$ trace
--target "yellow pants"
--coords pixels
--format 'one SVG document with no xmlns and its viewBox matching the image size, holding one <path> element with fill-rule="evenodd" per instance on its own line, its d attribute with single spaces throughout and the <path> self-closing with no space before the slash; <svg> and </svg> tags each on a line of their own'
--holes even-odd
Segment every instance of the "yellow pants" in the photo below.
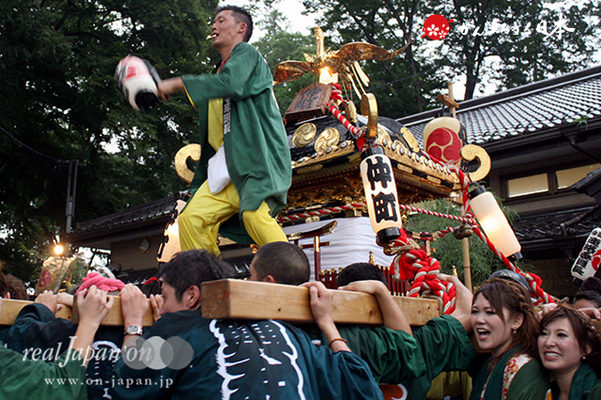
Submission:
<svg viewBox="0 0 601 400">
<path fill-rule="evenodd" d="M 231 182 L 221 191 L 214 195 L 210 193 L 208 182 L 206 180 L 189 201 L 185 208 L 178 218 L 180 244 L 182 251 L 193 249 L 205 249 L 218 256 L 221 254 L 217 244 L 217 238 L 220 224 L 239 212 L 240 204 L 240 199 L 235 185 Z M 270 216 L 270 208 L 264 200 L 259 208 L 253 211 L 248 210 L 243 212 L 242 219 L 244 227 L 251 238 L 260 246 L 269 242 L 282 241 L 287 241 L 287 237 L 275 219 Z"/>
<path fill-rule="evenodd" d="M 466 371 L 451 371 L 449 372 L 443 372 L 433 379 L 431 388 L 426 397 L 427 400 L 442 399 L 446 396 L 455 397 L 462 395 L 464 399 L 469 399 L 472 389 L 472 380 Z"/>
</svg>

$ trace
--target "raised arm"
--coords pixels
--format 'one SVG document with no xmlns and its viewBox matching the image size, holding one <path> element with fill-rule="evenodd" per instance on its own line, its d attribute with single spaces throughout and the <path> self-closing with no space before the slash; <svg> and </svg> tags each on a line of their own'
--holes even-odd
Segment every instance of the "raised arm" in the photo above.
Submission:
<svg viewBox="0 0 601 400">
<path fill-rule="evenodd" d="M 456 289 L 456 297 L 455 310 L 451 315 L 461 322 L 461 323 L 468 334 L 472 332 L 472 326 L 470 320 L 473 296 L 473 294 L 455 275 L 438 274 L 437 277 L 442 281 L 452 282 Z"/>
<path fill-rule="evenodd" d="M 143 319 L 148 309 L 149 305 L 146 297 L 137 286 L 130 284 L 126 284 L 120 293 L 124 326 L 126 330 L 129 326 L 143 327 Z M 128 334 L 124 336 L 123 348 L 125 348 L 128 342 L 128 340 L 137 335 Z"/>
<path fill-rule="evenodd" d="M 411 335 L 412 335 L 412 330 L 405 315 L 393 298 L 389 290 L 383 282 L 372 280 L 367 280 L 363 281 L 355 281 L 346 286 L 338 288 L 344 290 L 363 292 L 371 294 L 375 296 L 379 304 L 383 319 L 384 326 L 390 329 L 404 331 Z"/>
<path fill-rule="evenodd" d="M 158 95 L 160 99 L 164 101 L 169 100 L 171 95 L 175 93 L 185 91 L 185 87 L 183 81 L 181 77 L 172 78 L 166 79 L 159 83 L 157 88 L 158 90 Z"/>
<path fill-rule="evenodd" d="M 84 365 L 87 366 L 89 360 L 89 356 L 96 332 L 104 319 L 114 304 L 114 298 L 95 286 L 93 286 L 88 289 L 81 291 L 76 298 L 78 309 L 80 316 L 79 324 L 73 341 L 72 348 L 79 352 L 82 356 L 84 360 Z"/>
<path fill-rule="evenodd" d="M 326 289 L 322 282 L 313 281 L 305 283 L 300 286 L 309 287 L 310 303 L 313 315 L 318 325 L 327 341 L 330 348 L 333 352 L 343 351 L 352 352 L 344 340 L 341 336 L 333 320 L 332 311 L 332 304 L 333 292 Z"/>
</svg>

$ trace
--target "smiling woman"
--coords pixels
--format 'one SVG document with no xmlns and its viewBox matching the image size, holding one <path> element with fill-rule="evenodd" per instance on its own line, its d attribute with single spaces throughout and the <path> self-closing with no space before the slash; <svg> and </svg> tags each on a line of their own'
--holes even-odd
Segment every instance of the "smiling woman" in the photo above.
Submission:
<svg viewBox="0 0 601 400">
<path fill-rule="evenodd" d="M 588 318 L 583 314 L 570 305 L 560 305 L 545 316 L 540 322 L 541 330 L 538 339 L 538 351 L 544 367 L 555 375 L 552 386 L 552 400 L 577 399 L 581 400 L 601 398 L 601 346 L 599 334 Z"/>
<path fill-rule="evenodd" d="M 482 399 L 487 400 L 511 400 L 544 399 L 550 384 L 536 358 L 536 345 L 535 340 L 537 329 L 532 303 L 528 292 L 522 285 L 508 278 L 494 278 L 485 282 L 475 293 L 472 308 L 471 323 L 479 346 L 484 350 L 490 351 L 491 355 L 474 380 L 470 400 Z"/>
</svg>

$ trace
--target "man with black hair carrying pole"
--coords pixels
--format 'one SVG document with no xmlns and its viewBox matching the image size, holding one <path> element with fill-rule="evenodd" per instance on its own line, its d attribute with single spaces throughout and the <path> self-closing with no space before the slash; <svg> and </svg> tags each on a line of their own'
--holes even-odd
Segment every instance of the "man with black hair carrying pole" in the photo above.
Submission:
<svg viewBox="0 0 601 400">
<path fill-rule="evenodd" d="M 255 243 L 259 245 L 288 239 L 274 218 L 286 203 L 287 193 L 291 180 L 291 159 L 286 133 L 273 92 L 273 77 L 265 60 L 252 45 L 248 44 L 253 28 L 252 18 L 246 10 L 235 6 L 218 7 L 212 28 L 213 47 L 219 51 L 222 58 L 215 74 L 189 75 L 163 80 L 158 86 L 159 97 L 166 101 L 172 93 L 185 92 L 193 105 L 199 110 L 201 158 L 190 186 L 192 197 L 179 217 L 180 243 L 183 250 L 203 248 L 219 256 L 217 237 L 219 232 L 238 243 Z"/>
<path fill-rule="evenodd" d="M 251 399 L 316 400 L 320 399 L 381 400 L 382 395 L 366 363 L 350 351 L 333 321 L 331 294 L 322 283 L 312 282 L 307 294 L 316 323 L 330 346 L 315 346 L 305 332 L 289 324 L 272 320 L 220 320 L 203 318 L 200 290 L 203 282 L 232 277 L 234 268 L 205 250 L 190 250 L 178 253 L 160 269 L 163 300 L 160 311 L 161 317 L 141 337 L 146 343 L 158 340 L 173 344 L 171 358 L 168 351 L 156 353 L 150 363 L 129 362 L 129 346 L 139 345 L 134 336 L 125 336 L 124 350 L 114 369 L 114 381 L 121 384 L 116 384 L 111 393 L 113 399 L 173 399 Z M 121 292 L 122 312 L 125 325 L 140 325 L 148 307 L 147 299 L 136 286 L 129 284 Z M 145 349 L 143 343 L 139 355 Z"/>
</svg>

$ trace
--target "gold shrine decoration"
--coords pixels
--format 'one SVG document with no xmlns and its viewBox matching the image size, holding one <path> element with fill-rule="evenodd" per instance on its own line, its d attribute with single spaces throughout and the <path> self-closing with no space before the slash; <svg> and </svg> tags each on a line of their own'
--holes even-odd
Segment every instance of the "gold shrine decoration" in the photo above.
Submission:
<svg viewBox="0 0 601 400">
<path fill-rule="evenodd" d="M 470 172 L 470 177 L 473 182 L 479 181 L 485 178 L 489 173 L 491 169 L 491 161 L 490 157 L 484 148 L 473 144 L 469 144 L 462 147 L 460 151 L 461 158 L 467 161 L 471 161 L 475 159 L 479 162 L 479 166 L 477 170 L 473 172 Z"/>
<path fill-rule="evenodd" d="M 404 127 L 402 127 L 400 131 L 401 134 L 409 146 L 410 146 L 410 150 L 414 152 L 415 153 L 419 152 L 420 150 L 419 144 L 414 136 L 408 128 Z"/>
<path fill-rule="evenodd" d="M 378 135 L 376 140 L 384 146 L 388 146 L 392 141 L 390 135 L 383 126 L 378 124 Z"/>
<path fill-rule="evenodd" d="M 297 128 L 293 135 L 292 141 L 293 145 L 297 148 L 301 148 L 306 146 L 313 141 L 316 135 L 317 129 L 315 124 L 311 123 L 305 123 L 298 128 Z"/>
<path fill-rule="evenodd" d="M 319 154 L 326 153 L 328 149 L 333 148 L 338 145 L 340 139 L 340 135 L 339 131 L 335 128 L 328 128 L 321 133 L 317 139 L 314 145 L 315 151 Z"/>
<path fill-rule="evenodd" d="M 376 99 L 374 95 L 370 93 L 362 94 L 361 101 L 361 114 L 368 117 L 368 121 L 367 128 L 365 135 L 366 139 L 371 140 L 375 139 L 378 134 L 378 108 Z"/>
<path fill-rule="evenodd" d="M 329 77 L 327 83 L 340 81 L 345 87 L 352 87 L 359 97 L 365 92 L 364 87 L 369 86 L 369 79 L 357 61 L 364 60 L 389 60 L 403 52 L 409 46 L 410 41 L 401 49 L 394 51 L 389 51 L 370 43 L 358 42 L 349 43 L 343 46 L 337 51 L 326 50 L 324 44 L 324 35 L 320 27 L 315 27 L 316 51 L 315 55 L 304 54 L 306 62 L 292 60 L 283 62 L 277 66 L 274 72 L 274 84 L 285 83 L 296 79 L 308 72 L 312 72 L 322 79 L 322 72 L 327 69 Z"/>
<path fill-rule="evenodd" d="M 201 152 L 201 146 L 198 144 L 190 144 L 183 147 L 175 154 L 174 163 L 177 175 L 183 180 L 187 183 L 191 182 L 194 176 L 194 171 L 190 170 L 187 164 L 187 160 L 190 159 L 195 162 L 197 162 L 200 160 Z"/>
</svg>

